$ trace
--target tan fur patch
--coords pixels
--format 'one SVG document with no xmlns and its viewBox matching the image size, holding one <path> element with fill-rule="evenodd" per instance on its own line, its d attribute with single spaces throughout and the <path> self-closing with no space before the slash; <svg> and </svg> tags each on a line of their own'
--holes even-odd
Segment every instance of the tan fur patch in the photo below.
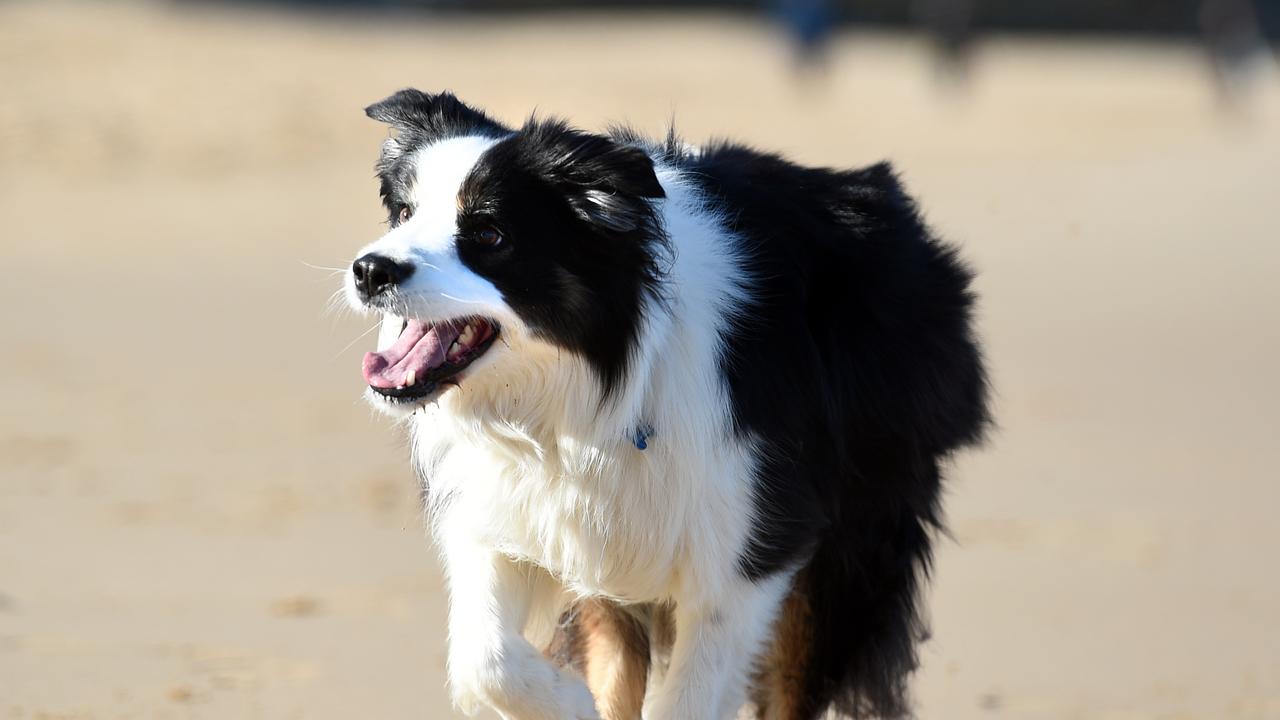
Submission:
<svg viewBox="0 0 1280 720">
<path fill-rule="evenodd" d="M 580 615 L 584 640 L 584 676 L 596 699 L 603 720 L 640 720 L 645 692 L 649 665 L 649 644 L 647 631 L 637 620 L 623 609 L 602 600 L 586 601 Z"/>
<path fill-rule="evenodd" d="M 605 600 L 593 599 L 578 602 L 566 613 L 547 653 L 553 659 L 578 671 L 586 681 L 596 701 L 596 706 L 603 720 L 640 720 L 649 669 L 650 651 L 648 630 L 642 621 L 624 608 Z"/>
<path fill-rule="evenodd" d="M 767 652 L 761 657 L 752 692 L 752 699 L 762 720 L 807 720 L 812 714 L 807 700 L 805 678 L 812 639 L 812 625 L 807 595 L 802 588 L 806 585 L 802 577 L 797 580 L 775 623 L 773 640 Z"/>
</svg>

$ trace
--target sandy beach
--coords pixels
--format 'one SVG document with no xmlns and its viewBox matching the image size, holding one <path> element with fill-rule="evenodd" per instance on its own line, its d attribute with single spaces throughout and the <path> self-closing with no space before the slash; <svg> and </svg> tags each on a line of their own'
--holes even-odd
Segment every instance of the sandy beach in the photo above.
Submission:
<svg viewBox="0 0 1280 720">
<path fill-rule="evenodd" d="M 536 109 L 594 129 L 616 120 L 659 134 L 671 118 L 691 142 L 724 134 L 816 164 L 852 166 L 893 159 L 936 229 L 958 244 L 979 271 L 980 323 L 996 388 L 998 427 L 987 448 L 955 458 L 946 501 L 952 537 L 942 539 L 929 599 L 934 633 L 913 686 L 921 719 L 1280 719 L 1280 380 L 1280 80 L 1261 67 L 1255 94 L 1235 109 L 1221 107 L 1198 48 L 1173 42 L 993 37 L 979 47 L 967 86 L 943 87 L 927 47 L 910 35 L 848 33 L 836 39 L 825 76 L 797 79 L 787 48 L 766 24 L 714 15 L 467 17 L 316 15 L 125 2 L 83 4 L 29 1 L 0 4 L 0 523 L 0 717 L 5 720 L 451 718 L 443 674 L 445 597 L 400 435 L 359 401 L 366 320 L 325 309 L 353 252 L 384 229 L 371 167 L 384 130 L 360 109 L 402 86 L 449 90 L 513 123 Z"/>
</svg>

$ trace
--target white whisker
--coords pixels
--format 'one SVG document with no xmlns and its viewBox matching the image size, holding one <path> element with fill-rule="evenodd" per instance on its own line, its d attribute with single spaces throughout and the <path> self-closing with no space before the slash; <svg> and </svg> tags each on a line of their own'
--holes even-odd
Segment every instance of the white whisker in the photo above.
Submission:
<svg viewBox="0 0 1280 720">
<path fill-rule="evenodd" d="M 309 268 L 322 271 L 327 271 L 333 274 L 345 273 L 348 269 L 344 268 L 335 268 L 316 265 L 303 261 L 298 261 L 303 265 Z"/>
<path fill-rule="evenodd" d="M 345 288 L 340 287 L 329 296 L 321 312 L 321 317 L 331 317 L 340 311 L 350 309 L 344 301 L 345 297 Z"/>
<path fill-rule="evenodd" d="M 334 355 L 334 359 L 343 354 L 362 339 L 379 328 L 382 323 L 380 321 L 370 328 L 354 339 Z"/>
</svg>

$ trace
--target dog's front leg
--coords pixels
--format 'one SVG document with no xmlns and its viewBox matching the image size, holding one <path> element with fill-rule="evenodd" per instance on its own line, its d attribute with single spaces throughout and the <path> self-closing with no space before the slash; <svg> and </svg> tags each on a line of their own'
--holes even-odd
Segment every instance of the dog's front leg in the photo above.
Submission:
<svg viewBox="0 0 1280 720">
<path fill-rule="evenodd" d="M 592 696 L 583 681 L 554 667 L 522 635 L 536 584 L 551 580 L 539 569 L 515 561 L 478 543 L 456 540 L 442 543 L 450 595 L 448 673 L 454 703 L 463 713 L 474 714 L 482 705 L 491 707 L 508 720 L 598 720 Z"/>
<path fill-rule="evenodd" d="M 724 720 L 735 717 L 746 700 L 746 688 L 755 657 L 761 652 L 790 584 L 790 573 L 783 573 L 755 582 L 735 578 L 724 596 L 709 600 L 677 600 L 674 612 L 675 640 L 668 668 L 659 686 L 649 699 L 644 712 L 644 720 Z"/>
</svg>

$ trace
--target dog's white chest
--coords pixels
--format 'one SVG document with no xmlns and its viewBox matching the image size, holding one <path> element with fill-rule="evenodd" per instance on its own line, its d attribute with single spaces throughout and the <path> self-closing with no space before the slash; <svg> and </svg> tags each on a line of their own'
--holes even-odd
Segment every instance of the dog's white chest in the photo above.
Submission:
<svg viewBox="0 0 1280 720">
<path fill-rule="evenodd" d="M 686 546 L 689 531 L 687 493 L 668 489 L 688 485 L 689 471 L 658 448 L 638 449 L 630 438 L 622 438 L 614 445 L 604 448 L 563 439 L 540 459 L 508 452 L 510 446 L 499 438 L 491 443 L 418 443 L 418 461 L 428 460 L 424 468 L 431 512 L 447 515 L 449 528 L 461 528 L 512 557 L 532 562 L 552 572 L 572 590 L 639 601 L 666 597 L 683 562 L 679 551 Z"/>
</svg>

